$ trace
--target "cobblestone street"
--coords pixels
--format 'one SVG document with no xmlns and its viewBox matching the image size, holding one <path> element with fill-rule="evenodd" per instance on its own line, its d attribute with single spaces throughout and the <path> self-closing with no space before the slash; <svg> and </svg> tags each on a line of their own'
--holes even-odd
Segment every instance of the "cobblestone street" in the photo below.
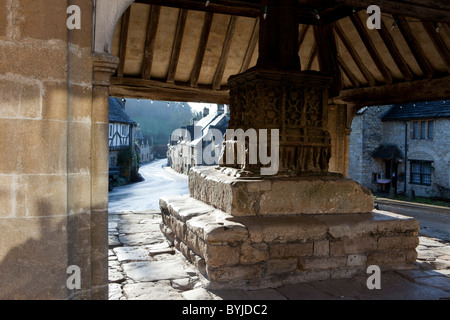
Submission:
<svg viewBox="0 0 450 320">
<path fill-rule="evenodd" d="M 369 290 L 366 285 L 367 277 L 361 276 L 346 280 L 325 280 L 293 285 L 285 285 L 276 289 L 244 290 L 227 289 L 215 290 L 207 290 L 207 281 L 182 255 L 179 251 L 175 250 L 160 231 L 161 216 L 159 211 L 124 211 L 109 213 L 109 300 L 262 300 L 347 299 L 367 300 L 372 299 L 403 299 L 407 300 L 422 299 L 431 300 L 450 299 L 450 244 L 435 238 L 420 236 L 420 243 L 417 248 L 418 256 L 415 270 L 391 271 L 383 272 L 381 278 L 381 290 Z"/>
</svg>

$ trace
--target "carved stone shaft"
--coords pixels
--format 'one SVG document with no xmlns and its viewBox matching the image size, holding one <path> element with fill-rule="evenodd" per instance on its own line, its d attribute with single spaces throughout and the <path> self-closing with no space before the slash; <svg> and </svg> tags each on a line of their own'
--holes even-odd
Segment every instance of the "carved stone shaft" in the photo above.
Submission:
<svg viewBox="0 0 450 320">
<path fill-rule="evenodd" d="M 230 120 L 228 129 L 246 131 L 254 128 L 257 132 L 261 129 L 279 130 L 279 169 L 277 175 L 292 176 L 308 173 L 327 173 L 329 160 L 331 155 L 331 142 L 330 135 L 326 129 L 327 125 L 327 91 L 331 78 L 317 72 L 294 72 L 267 70 L 253 68 L 242 74 L 230 77 L 229 81 L 230 91 Z M 257 164 L 248 162 L 250 157 L 248 153 L 259 148 L 251 148 L 250 141 L 245 141 L 245 163 L 227 163 L 223 160 L 221 166 L 242 169 L 257 174 L 259 169 L 265 166 L 258 160 Z M 236 142 L 226 138 L 223 159 L 228 151 L 236 153 Z M 267 148 L 269 154 L 271 149 L 270 131 L 267 140 Z M 258 147 L 261 140 L 259 136 Z"/>
</svg>

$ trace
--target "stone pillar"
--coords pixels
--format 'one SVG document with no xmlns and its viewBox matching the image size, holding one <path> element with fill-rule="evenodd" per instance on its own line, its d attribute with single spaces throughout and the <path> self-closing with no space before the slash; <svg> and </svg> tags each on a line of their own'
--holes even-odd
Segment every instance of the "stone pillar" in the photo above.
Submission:
<svg viewBox="0 0 450 320">
<path fill-rule="evenodd" d="M 91 219 L 92 227 L 91 232 L 92 238 L 92 298 L 97 299 L 108 299 L 108 200 L 109 150 L 108 144 L 109 120 L 109 92 L 110 78 L 117 68 L 119 61 L 117 57 L 105 54 L 95 54 L 93 60 L 93 85 L 92 100 L 91 139 L 92 151 L 95 155 L 91 161 Z"/>
</svg>

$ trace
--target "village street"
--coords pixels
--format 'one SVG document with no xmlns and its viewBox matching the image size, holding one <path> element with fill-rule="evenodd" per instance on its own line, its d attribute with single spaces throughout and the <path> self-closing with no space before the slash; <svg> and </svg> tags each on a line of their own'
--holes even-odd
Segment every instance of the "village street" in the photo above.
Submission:
<svg viewBox="0 0 450 320">
<path fill-rule="evenodd" d="M 109 193 L 109 211 L 124 211 L 159 210 L 159 198 L 163 196 L 188 194 L 188 177 L 183 175 L 177 174 L 172 171 L 169 166 L 165 168 L 167 161 L 166 159 L 160 159 L 144 165 L 138 170 L 145 180 L 141 182 L 118 187 Z"/>
</svg>

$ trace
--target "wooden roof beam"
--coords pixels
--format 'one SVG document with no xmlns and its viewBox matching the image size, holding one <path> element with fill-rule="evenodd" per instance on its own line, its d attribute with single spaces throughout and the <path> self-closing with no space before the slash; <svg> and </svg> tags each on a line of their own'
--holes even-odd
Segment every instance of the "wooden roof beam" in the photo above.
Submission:
<svg viewBox="0 0 450 320">
<path fill-rule="evenodd" d="M 366 88 L 362 88 L 342 90 L 339 96 L 334 100 L 340 102 L 365 106 L 415 102 L 422 101 L 429 101 L 450 99 L 450 76 L 433 79 L 425 79 L 408 82 L 397 83 L 389 85 L 379 86 Z"/>
<path fill-rule="evenodd" d="M 441 57 L 446 66 L 448 71 L 450 72 L 450 54 L 448 49 L 446 45 L 440 36 L 436 31 L 436 27 L 435 29 L 434 23 L 430 22 L 423 21 L 422 23 L 425 29 L 432 41 L 437 51 Z"/>
<path fill-rule="evenodd" d="M 137 78 L 125 78 L 111 77 L 110 96 L 133 98 L 159 100 L 166 101 L 189 102 L 217 103 L 222 104 L 229 104 L 229 90 L 211 90 L 210 86 L 198 86 L 197 88 L 193 88 L 187 83 L 182 83 L 172 84 L 164 81 L 148 80 Z"/>
<path fill-rule="evenodd" d="M 221 56 L 220 56 L 216 71 L 213 78 L 213 83 L 212 85 L 214 90 L 219 90 L 221 85 L 228 57 L 230 51 L 231 45 L 233 39 L 236 26 L 236 22 L 237 18 L 236 16 L 231 16 L 226 33 L 226 34 L 222 49 Z"/>
<path fill-rule="evenodd" d="M 432 78 L 435 76 L 435 72 L 431 64 L 425 55 L 417 40 L 414 36 L 409 26 L 404 18 L 393 14 L 393 18 L 397 21 L 397 26 L 404 38 L 413 55 L 422 71 L 427 78 Z"/>
<path fill-rule="evenodd" d="M 144 53 L 144 59 L 142 69 L 142 79 L 151 79 L 151 70 L 153 61 L 154 47 L 157 29 L 158 27 L 160 11 L 160 7 L 153 5 L 150 8 L 150 14 L 147 33 L 145 46 Z"/>
<path fill-rule="evenodd" d="M 356 77 L 348 67 L 345 63 L 345 61 L 339 56 L 341 55 L 337 55 L 337 60 L 338 64 L 347 77 L 355 88 L 361 87 L 360 86 L 361 84 L 360 83 Z"/>
<path fill-rule="evenodd" d="M 171 56 L 168 69 L 167 79 L 166 81 L 170 83 L 174 83 L 176 71 L 180 54 L 184 31 L 186 23 L 187 15 L 188 11 L 184 9 L 180 9 L 178 17 L 177 25 L 176 30 Z"/>
<path fill-rule="evenodd" d="M 358 15 L 350 15 L 350 20 L 351 20 L 361 39 L 374 62 L 384 79 L 387 84 L 392 84 L 392 75 L 390 71 L 386 66 L 378 52 L 375 46 L 371 40 L 369 35 L 367 31 L 367 27 L 362 23 Z"/>
<path fill-rule="evenodd" d="M 381 19 L 381 28 L 377 29 L 379 34 L 390 54 L 404 78 L 409 81 L 413 79 L 414 75 L 402 55 L 399 51 L 393 39 L 388 30 L 389 30 Z"/>
<path fill-rule="evenodd" d="M 339 25 L 339 23 L 335 23 L 334 25 L 334 29 L 354 61 L 357 66 L 370 86 L 374 86 L 376 82 L 373 76 L 364 64 L 361 59 L 359 55 Z"/>
<path fill-rule="evenodd" d="M 251 36 L 244 57 L 239 73 L 245 72 L 249 67 L 252 58 L 259 38 L 259 19 L 258 17 L 255 21 L 255 22 Z"/>
<path fill-rule="evenodd" d="M 119 63 L 117 72 L 117 76 L 119 77 L 123 77 L 125 60 L 126 60 L 126 51 L 128 35 L 129 26 L 131 11 L 131 5 L 125 12 L 122 19 L 119 50 Z"/>
<path fill-rule="evenodd" d="M 198 83 L 199 76 L 201 69 L 205 52 L 206 52 L 206 48 L 211 28 L 214 13 L 207 12 L 205 15 L 199 44 L 195 58 L 193 68 L 191 72 L 190 81 L 190 87 L 197 87 Z"/>
</svg>

